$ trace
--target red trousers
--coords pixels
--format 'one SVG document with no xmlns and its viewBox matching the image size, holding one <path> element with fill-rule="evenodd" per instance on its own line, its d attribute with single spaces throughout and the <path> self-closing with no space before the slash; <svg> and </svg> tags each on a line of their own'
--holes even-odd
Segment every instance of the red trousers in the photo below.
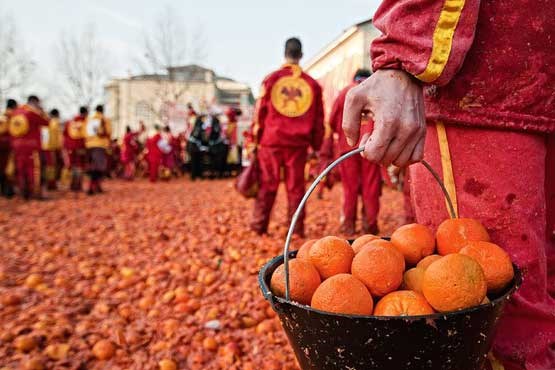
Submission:
<svg viewBox="0 0 555 370">
<path fill-rule="evenodd" d="M 554 169 L 546 167 L 547 138 L 541 135 L 499 130 L 454 126 L 446 129 L 450 150 L 460 217 L 471 217 L 480 220 L 489 231 L 492 241 L 503 247 L 522 270 L 524 275 L 523 285 L 508 304 L 504 315 L 501 319 L 494 343 L 494 355 L 509 369 L 545 370 L 555 368 L 555 300 L 549 291 L 553 292 L 555 281 L 553 274 L 548 274 L 547 260 L 554 261 L 555 244 L 546 237 L 547 196 L 545 186 L 554 175 Z M 416 164 L 410 167 L 412 203 L 418 222 L 436 228 L 448 215 L 442 193 L 432 177 L 422 165 Z M 435 125 L 428 125 L 425 159 L 441 174 L 440 153 Z M 550 208 L 553 213 L 553 203 Z"/>
<path fill-rule="evenodd" d="M 40 150 L 20 150 L 14 149 L 14 159 L 15 163 L 17 184 L 22 195 L 26 198 L 32 196 L 37 197 L 41 197 L 41 173 Z"/>
<path fill-rule="evenodd" d="M 159 169 L 161 164 L 161 158 L 149 158 L 148 161 L 148 166 L 149 178 L 150 182 L 156 182 L 158 178 Z"/>
<path fill-rule="evenodd" d="M 73 191 L 82 191 L 82 179 L 85 166 L 86 162 L 86 151 L 83 147 L 82 149 L 67 150 L 67 158 L 71 172 L 71 182 L 70 189 Z"/>
<path fill-rule="evenodd" d="M 364 223 L 372 227 L 377 226 L 377 218 L 379 210 L 379 199 L 381 192 L 381 175 L 380 166 L 363 159 L 360 155 L 356 155 L 342 162 L 339 167 L 340 174 L 343 187 L 343 199 L 342 224 L 354 227 L 357 216 L 357 204 L 359 195 L 361 196 L 364 208 Z"/>
<path fill-rule="evenodd" d="M 267 231 L 271 212 L 277 193 L 280 181 L 281 168 L 283 168 L 285 186 L 287 191 L 288 205 L 288 214 L 290 219 L 296 210 L 304 194 L 305 190 L 304 168 L 307 158 L 307 148 L 302 147 L 298 148 L 292 147 L 261 147 L 258 151 L 261 175 L 259 192 L 255 202 L 253 217 L 251 224 L 252 229 L 259 233 L 264 233 Z M 300 216 L 295 231 L 301 235 L 304 233 L 304 220 L 305 212 L 303 211 Z"/>
</svg>

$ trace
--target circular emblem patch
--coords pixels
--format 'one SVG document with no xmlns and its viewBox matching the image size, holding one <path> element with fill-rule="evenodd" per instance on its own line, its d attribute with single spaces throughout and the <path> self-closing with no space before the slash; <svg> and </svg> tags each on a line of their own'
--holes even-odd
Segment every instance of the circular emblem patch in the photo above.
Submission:
<svg viewBox="0 0 555 370">
<path fill-rule="evenodd" d="M 82 132 L 82 126 L 83 126 L 82 122 L 78 121 L 74 121 L 69 124 L 68 131 L 68 133 L 69 137 L 75 140 L 84 138 L 83 137 Z"/>
<path fill-rule="evenodd" d="M 288 117 L 299 117 L 306 113 L 310 107 L 313 101 L 313 93 L 309 84 L 302 78 L 294 76 L 286 76 L 281 78 L 273 85 L 271 92 L 271 102 L 275 109 L 281 114 Z"/>
<path fill-rule="evenodd" d="M 29 123 L 27 119 L 24 115 L 20 114 L 15 116 L 10 120 L 9 125 L 9 131 L 11 136 L 18 137 L 24 136 L 29 130 Z"/>
</svg>

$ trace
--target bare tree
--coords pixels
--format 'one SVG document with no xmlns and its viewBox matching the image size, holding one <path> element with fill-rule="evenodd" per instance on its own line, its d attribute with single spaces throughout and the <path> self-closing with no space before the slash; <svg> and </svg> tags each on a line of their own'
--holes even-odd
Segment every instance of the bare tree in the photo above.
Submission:
<svg viewBox="0 0 555 370">
<path fill-rule="evenodd" d="M 35 66 L 29 54 L 25 49 L 16 25 L 11 17 L 7 15 L 0 15 L 0 99 L 2 102 L 7 98 L 9 94 L 16 96 L 21 94 L 21 90 L 27 85 L 29 78 Z"/>
<path fill-rule="evenodd" d="M 178 16 L 176 11 L 170 6 L 166 6 L 154 20 L 153 27 L 143 34 L 143 52 L 138 61 L 138 65 L 145 78 L 156 82 L 156 87 L 152 92 L 155 98 L 147 102 L 150 112 L 160 123 L 167 121 L 167 106 L 176 104 L 188 89 L 189 85 L 186 80 L 175 74 L 175 68 L 190 63 L 199 63 L 206 57 L 206 43 L 203 32 L 202 27 L 198 26 L 190 32 Z"/>
<path fill-rule="evenodd" d="M 61 83 L 61 88 L 62 98 L 65 104 L 74 106 L 83 105 L 89 106 L 102 100 L 103 94 L 103 86 L 107 79 L 109 60 L 108 51 L 101 45 L 97 39 L 95 29 L 92 25 L 87 25 L 80 35 L 76 35 L 68 33 L 63 33 L 56 47 L 57 66 L 62 78 Z"/>
</svg>

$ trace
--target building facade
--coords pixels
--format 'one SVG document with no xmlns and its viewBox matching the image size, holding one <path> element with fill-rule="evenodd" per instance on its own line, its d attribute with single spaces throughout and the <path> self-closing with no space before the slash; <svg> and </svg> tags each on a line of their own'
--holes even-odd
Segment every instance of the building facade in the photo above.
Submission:
<svg viewBox="0 0 555 370">
<path fill-rule="evenodd" d="M 112 118 L 114 137 L 118 138 L 123 136 L 127 125 L 136 130 L 142 120 L 149 130 L 155 125 L 169 125 L 173 132 L 180 132 L 186 129 L 187 104 L 191 103 L 196 111 L 207 112 L 215 107 L 222 109 L 229 106 L 238 107 L 245 112 L 251 112 L 254 101 L 250 86 L 225 77 L 218 76 L 214 71 L 197 65 L 186 66 L 169 68 L 166 74 L 139 75 L 110 81 L 105 87 L 107 113 Z"/>
<path fill-rule="evenodd" d="M 305 71 L 318 81 L 323 86 L 324 101 L 328 112 L 339 91 L 352 82 L 352 78 L 357 69 L 362 68 L 366 68 L 371 69 L 370 49 L 370 45 L 373 40 L 380 35 L 380 31 L 374 27 L 371 19 L 359 23 L 354 25 L 345 31 L 336 39 L 329 44 L 319 53 L 310 60 L 304 67 Z"/>
</svg>

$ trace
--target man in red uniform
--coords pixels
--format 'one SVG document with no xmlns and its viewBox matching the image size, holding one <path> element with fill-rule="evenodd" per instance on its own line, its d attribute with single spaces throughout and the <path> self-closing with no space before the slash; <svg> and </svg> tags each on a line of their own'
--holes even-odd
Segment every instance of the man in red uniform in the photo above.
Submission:
<svg viewBox="0 0 555 370">
<path fill-rule="evenodd" d="M 85 124 L 88 114 L 88 109 L 85 107 L 80 107 L 79 114 L 65 124 L 63 135 L 63 146 L 64 152 L 63 154 L 65 167 L 71 171 L 71 182 L 70 189 L 73 191 L 82 191 L 82 181 L 83 173 L 85 168 L 86 160 L 85 138 L 84 131 Z"/>
<path fill-rule="evenodd" d="M 362 198 L 363 206 L 363 233 L 378 234 L 377 218 L 379 210 L 379 199 L 381 192 L 381 173 L 379 165 L 365 160 L 359 155 L 348 159 L 341 163 L 339 169 L 343 187 L 343 208 L 340 232 L 350 236 L 354 234 L 357 215 L 357 203 L 359 194 Z M 371 75 L 370 70 L 358 70 L 355 74 L 353 83 L 341 91 L 335 101 L 330 114 L 330 125 L 332 130 L 338 133 L 338 140 L 339 156 L 353 149 L 347 143 L 341 127 L 343 118 L 343 110 L 346 96 L 349 91 Z M 373 126 L 372 121 L 364 120 L 361 126 L 361 133 L 371 133 Z"/>
<path fill-rule="evenodd" d="M 14 193 L 12 183 L 6 171 L 10 160 L 11 149 L 9 129 L 9 123 L 14 111 L 17 107 L 17 102 L 10 98 L 7 102 L 6 110 L 0 117 L 0 194 L 6 197 L 12 197 Z"/>
<path fill-rule="evenodd" d="M 14 111 L 9 123 L 9 129 L 14 157 L 18 187 L 23 197 L 28 200 L 31 196 L 42 199 L 41 184 L 41 164 L 40 160 L 41 140 L 41 126 L 48 126 L 49 121 L 48 117 L 44 112 L 41 107 L 39 98 L 35 96 L 30 96 L 26 104 L 18 108 Z"/>
<path fill-rule="evenodd" d="M 145 130 L 145 126 L 141 122 L 140 131 L 132 131 L 130 127 L 126 125 L 126 133 L 123 139 L 121 154 L 121 161 L 123 165 L 124 169 L 124 178 L 128 180 L 133 180 L 135 172 L 135 163 L 139 148 L 138 136 Z"/>
<path fill-rule="evenodd" d="M 159 125 L 155 125 L 155 131 L 154 135 L 148 138 L 146 142 L 146 146 L 147 154 L 146 154 L 148 165 L 149 178 L 150 182 L 156 182 L 158 178 L 158 174 L 162 159 L 162 152 L 159 146 L 159 142 L 160 142 L 162 138 Z"/>
<path fill-rule="evenodd" d="M 253 128 L 259 145 L 258 156 L 261 171 L 260 188 L 256 201 L 251 226 L 254 231 L 260 234 L 267 232 L 270 216 L 280 181 L 280 172 L 283 167 L 285 184 L 287 190 L 289 217 L 293 215 L 303 196 L 305 188 L 304 171 L 309 145 L 317 152 L 322 143 L 324 132 L 324 115 L 321 86 L 300 68 L 299 62 L 302 57 L 302 44 L 297 38 L 290 38 L 285 45 L 285 54 L 286 64 L 266 77 L 261 88 L 261 95 L 257 103 Z M 304 235 L 304 211 L 297 223 L 296 234 Z"/>
<path fill-rule="evenodd" d="M 364 156 L 372 161 L 403 166 L 425 158 L 432 166 L 443 169 L 443 177 L 460 216 L 477 218 L 486 226 L 493 241 L 507 250 L 524 275 L 523 285 L 510 301 L 500 322 L 494 344 L 494 353 L 506 370 L 517 369 L 539 370 L 555 369 L 555 300 L 552 296 L 555 284 L 552 265 L 555 260 L 555 245 L 548 238 L 547 217 L 555 212 L 553 193 L 555 172 L 552 161 L 553 134 L 555 130 L 554 87 L 554 64 L 555 6 L 542 0 L 488 1 L 469 0 L 461 1 L 385 0 L 374 17 L 374 25 L 384 33 L 372 45 L 374 75 L 348 93 L 343 124 L 348 141 L 353 145 L 358 141 L 361 111 L 371 110 L 375 124 L 373 134 L 363 136 Z M 421 165 L 410 166 L 411 196 L 417 221 L 435 227 L 448 216 L 441 192 Z"/>
</svg>

